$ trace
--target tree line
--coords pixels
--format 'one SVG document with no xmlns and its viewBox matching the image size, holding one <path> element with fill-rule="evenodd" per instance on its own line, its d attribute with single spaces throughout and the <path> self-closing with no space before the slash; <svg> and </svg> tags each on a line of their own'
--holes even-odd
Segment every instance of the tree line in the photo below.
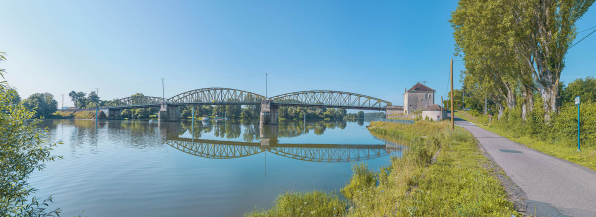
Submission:
<svg viewBox="0 0 596 217">
<path fill-rule="evenodd" d="M 576 96 L 580 96 L 582 102 L 586 103 L 591 102 L 596 102 L 596 78 L 589 76 L 585 78 L 578 78 L 566 85 L 565 83 L 561 82 L 560 100 L 563 107 L 568 106 L 574 106 L 574 101 Z M 499 114 L 499 106 L 492 101 L 489 100 L 485 101 L 485 96 L 481 91 L 466 89 L 454 89 L 454 108 L 460 110 L 464 109 L 469 110 L 484 112 L 486 114 Z M 535 104 L 539 105 L 542 103 L 542 99 L 539 94 L 535 92 L 533 98 Z M 519 105 L 523 95 L 518 91 L 515 95 Z M 450 105 L 450 99 L 442 101 L 448 109 Z M 519 106 L 510 110 L 520 109 Z"/>
<path fill-rule="evenodd" d="M 26 99 L 22 100 L 16 89 L 7 85 L 3 88 L 3 92 L 4 92 L 10 96 L 9 105 L 21 105 L 25 108 L 32 112 L 32 117 L 35 118 L 47 117 L 56 112 L 58 104 L 53 95 L 49 93 L 35 93 L 31 95 Z"/>
<path fill-rule="evenodd" d="M 188 118 L 192 116 L 192 108 L 195 107 L 195 118 L 206 116 L 226 116 L 230 118 L 245 119 L 259 119 L 260 115 L 260 105 L 208 105 L 192 106 L 180 106 L 181 118 Z M 278 110 L 279 118 L 292 120 L 297 119 L 302 119 L 306 116 L 307 119 L 327 119 L 331 120 L 352 119 L 363 119 L 365 115 L 363 111 L 356 113 L 347 113 L 346 109 L 323 108 L 313 107 L 292 107 L 280 106 Z M 49 93 L 35 93 L 23 101 L 24 106 L 35 112 L 36 118 L 47 117 L 57 111 L 58 104 L 53 95 Z M 101 100 L 94 90 L 88 94 L 81 91 L 70 91 L 69 96 L 76 109 L 89 109 L 107 106 L 118 106 L 119 100 Z M 137 119 L 147 119 L 155 116 L 160 109 L 156 107 L 147 108 L 125 109 L 121 111 L 122 118 Z M 20 103 L 20 98 L 15 89 L 11 94 L 15 94 L 14 103 Z M 130 97 L 144 99 L 144 94 L 140 93 L 136 93 Z"/>
<path fill-rule="evenodd" d="M 456 54 L 464 60 L 465 69 L 462 73 L 464 97 L 468 94 L 481 101 L 482 106 L 485 101 L 490 101 L 495 106 L 500 118 L 506 109 L 510 110 L 520 107 L 523 120 L 535 108 L 536 94 L 540 99 L 540 107 L 546 122 L 554 114 L 559 111 L 562 104 L 566 99 L 562 99 L 563 84 L 560 80 L 565 64 L 565 57 L 577 35 L 577 29 L 575 24 L 586 12 L 595 0 L 531 0 L 527 1 L 507 0 L 494 1 L 488 0 L 460 0 L 457 9 L 452 14 L 450 22 L 454 30 L 453 36 L 456 42 Z"/>
</svg>

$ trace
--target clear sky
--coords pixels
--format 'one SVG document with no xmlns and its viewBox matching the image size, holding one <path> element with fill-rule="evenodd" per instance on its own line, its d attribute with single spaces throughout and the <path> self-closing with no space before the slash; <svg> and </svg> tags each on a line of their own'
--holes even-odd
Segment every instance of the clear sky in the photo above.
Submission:
<svg viewBox="0 0 596 217">
<path fill-rule="evenodd" d="M 337 90 L 363 94 L 391 101 L 395 105 L 403 105 L 403 93 L 417 82 L 427 81 L 427 86 L 437 90 L 437 100 L 448 93 L 449 59 L 453 58 L 454 49 L 453 30 L 448 22 L 451 12 L 457 8 L 457 1 L 339 1 L 255 1 L 236 0 L 216 1 L 105 1 L 2 1 L 0 9 L 0 51 L 6 52 L 8 61 L 0 63 L 0 68 L 7 69 L 6 80 L 19 91 L 23 99 L 36 92 L 51 92 L 61 106 L 61 94 L 65 94 L 65 106 L 73 106 L 67 94 L 73 90 L 89 93 L 99 87 L 99 95 L 103 100 L 121 98 L 137 93 L 154 96 L 162 96 L 161 78 L 165 78 L 165 96 L 170 97 L 189 90 L 208 87 L 226 87 L 245 90 L 265 95 L 265 73 L 269 73 L 268 80 L 268 96 L 303 90 Z M 567 83 L 576 78 L 596 75 L 596 32 L 568 52 L 562 80 Z M 596 26 L 596 12 L 593 6 L 577 25 L 579 31 Z M 459 85 L 459 71 L 464 69 L 460 60 L 454 63 L 456 89 Z M 587 35 L 588 31 L 579 34 L 577 41 Z"/>
</svg>

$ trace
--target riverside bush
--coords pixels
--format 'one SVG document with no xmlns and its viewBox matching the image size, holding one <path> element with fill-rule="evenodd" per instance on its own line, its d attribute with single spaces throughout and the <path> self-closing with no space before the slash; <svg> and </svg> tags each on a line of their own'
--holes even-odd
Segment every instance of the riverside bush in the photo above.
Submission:
<svg viewBox="0 0 596 217">
<path fill-rule="evenodd" d="M 51 197 L 41 201 L 32 195 L 38 190 L 33 188 L 27 180 L 32 172 L 36 170 L 43 170 L 46 162 L 61 158 L 57 156 L 51 156 L 50 152 L 57 144 L 47 144 L 46 136 L 47 131 L 38 129 L 37 126 L 39 119 L 35 119 L 35 113 L 24 106 L 23 103 L 13 104 L 14 96 L 16 95 L 14 91 L 5 87 L 3 82 L 0 82 L 0 197 L 0 216 L 57 216 L 60 212 L 60 208 L 50 212 L 46 210 L 49 203 L 53 201 Z M 26 122 L 30 119 L 34 119 L 32 122 Z"/>
<path fill-rule="evenodd" d="M 550 136 L 549 139 L 554 140 L 559 140 L 564 141 L 565 144 L 571 146 L 577 146 L 577 106 L 573 105 L 568 105 L 563 107 L 559 113 L 553 116 L 553 124 L 549 131 Z M 594 147 L 594 141 L 596 141 L 596 103 L 590 102 L 585 102 L 580 105 L 580 114 L 581 145 L 584 147 Z"/>
<path fill-rule="evenodd" d="M 542 101 L 539 97 L 535 102 L 533 111 L 527 113 L 525 122 L 521 117 L 521 108 L 506 109 L 503 115 L 500 119 L 494 118 L 488 128 L 498 129 L 507 133 L 514 138 L 519 138 L 525 136 L 538 140 L 555 144 L 569 146 L 577 146 L 577 106 L 572 104 L 567 104 L 562 107 L 559 113 L 552 114 L 550 122 L 545 122 L 544 109 L 542 106 Z M 596 141 L 596 103 L 592 102 L 585 102 L 580 105 L 581 121 L 581 145 L 584 147 L 595 147 L 592 141 Z M 457 115 L 476 123 L 485 124 L 487 116 L 478 114 L 477 112 L 458 112 Z"/>
<path fill-rule="evenodd" d="M 292 192 L 288 191 L 278 197 L 274 203 L 274 206 L 269 210 L 258 210 L 245 214 L 245 216 L 255 217 L 268 216 L 276 217 L 279 216 L 344 216 L 345 214 L 346 202 L 340 199 L 337 195 L 325 193 L 320 191 L 315 191 L 303 193 L 301 192 Z"/>
<path fill-rule="evenodd" d="M 349 199 L 354 198 L 358 194 L 365 191 L 370 188 L 376 185 L 375 173 L 369 169 L 365 163 L 353 163 L 352 168 L 353 174 L 348 184 L 344 187 L 341 190 L 342 195 Z"/>
</svg>

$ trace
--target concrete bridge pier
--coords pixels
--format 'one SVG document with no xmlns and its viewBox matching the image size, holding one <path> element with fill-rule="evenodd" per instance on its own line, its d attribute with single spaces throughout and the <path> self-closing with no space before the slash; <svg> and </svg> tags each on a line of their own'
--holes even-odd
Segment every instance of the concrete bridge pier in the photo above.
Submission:
<svg viewBox="0 0 596 217">
<path fill-rule="evenodd" d="M 271 126 L 266 125 L 262 125 L 261 124 L 260 129 L 261 149 L 269 149 L 272 145 L 275 146 L 278 144 L 278 126 L 274 125 L 269 125 Z"/>
<path fill-rule="evenodd" d="M 115 109 L 109 108 L 107 114 L 108 112 L 108 117 L 106 117 L 110 120 L 115 120 L 122 119 L 121 115 L 122 109 Z"/>
<path fill-rule="evenodd" d="M 278 106 L 274 105 L 271 104 L 270 100 L 262 100 L 261 103 L 260 121 L 260 125 L 274 125 L 278 124 Z"/>
<path fill-rule="evenodd" d="M 180 111 L 178 106 L 175 106 L 166 104 L 162 104 L 158 113 L 158 120 L 159 122 L 168 121 L 180 121 L 181 119 Z"/>
</svg>

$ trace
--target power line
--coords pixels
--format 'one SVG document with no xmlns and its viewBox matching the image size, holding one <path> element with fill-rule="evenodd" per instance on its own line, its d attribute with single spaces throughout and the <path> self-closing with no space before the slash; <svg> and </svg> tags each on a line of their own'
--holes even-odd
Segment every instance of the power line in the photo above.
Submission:
<svg viewBox="0 0 596 217">
<path fill-rule="evenodd" d="M 326 78 L 316 77 L 298 76 L 285 74 L 273 73 L 267 73 L 270 74 L 282 76 L 298 78 L 306 79 L 321 80 L 343 81 L 350 82 L 363 82 L 382 83 L 400 83 L 404 81 L 399 82 L 397 81 L 375 80 L 352 80 L 346 79 Z"/>
<path fill-rule="evenodd" d="M 589 28 L 582 31 L 578 32 L 578 34 L 589 30 L 595 28 L 596 28 L 596 26 Z"/>
<path fill-rule="evenodd" d="M 595 32 L 596 32 L 596 30 L 593 31 L 589 34 L 580 40 L 569 48 L 570 49 L 582 41 L 589 36 Z"/>
</svg>

